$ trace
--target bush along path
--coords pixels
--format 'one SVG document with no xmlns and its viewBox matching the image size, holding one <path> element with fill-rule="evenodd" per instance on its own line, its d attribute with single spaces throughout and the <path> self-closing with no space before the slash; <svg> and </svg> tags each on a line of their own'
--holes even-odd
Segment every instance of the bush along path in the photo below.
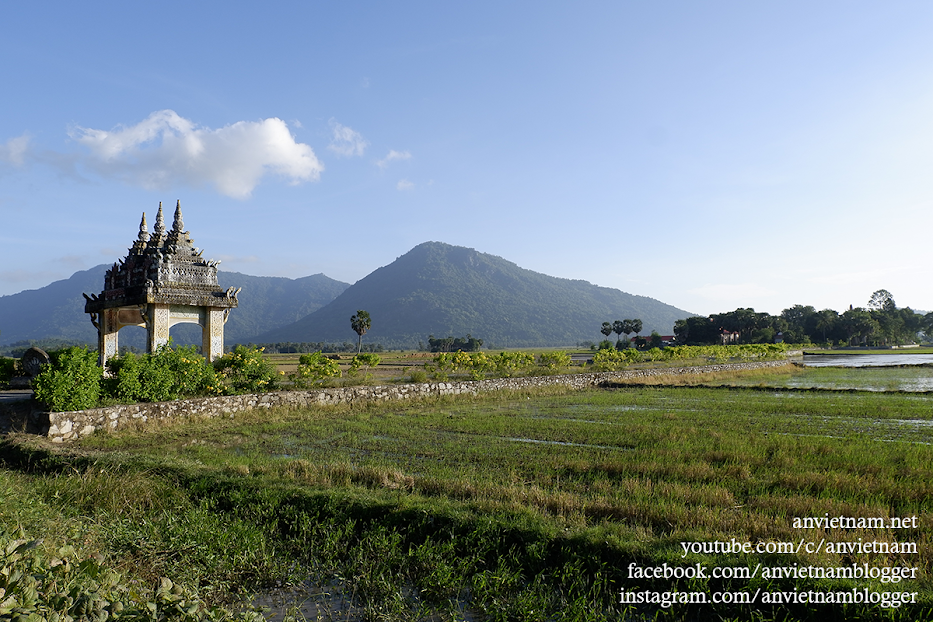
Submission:
<svg viewBox="0 0 933 622">
<path fill-rule="evenodd" d="M 305 389 L 321 385 L 342 375 L 339 365 L 319 352 L 301 356 L 296 370 L 286 376 L 264 357 L 262 348 L 248 348 L 241 345 L 210 364 L 192 346 L 174 347 L 170 342 L 154 353 L 139 355 L 128 353 L 108 360 L 108 376 L 96 363 L 98 355 L 81 346 L 50 352 L 51 363 L 42 370 L 35 382 L 35 396 L 53 412 L 84 410 L 117 403 L 162 402 L 182 398 L 263 393 L 285 388 Z M 524 352 L 471 352 L 439 353 L 422 368 L 411 373 L 410 382 L 446 381 L 452 378 L 476 380 L 535 375 L 551 375 L 573 371 L 618 371 L 637 363 L 655 362 L 670 363 L 700 359 L 711 361 L 782 358 L 787 350 L 784 344 L 739 346 L 686 346 L 645 350 L 601 350 L 595 353 L 591 367 L 571 367 L 571 356 L 565 352 L 549 352 L 536 355 Z M 380 357 L 373 353 L 360 353 L 353 357 L 347 370 L 351 384 L 372 382 L 370 371 L 380 364 Z"/>
<path fill-rule="evenodd" d="M 97 364 L 97 354 L 82 347 L 74 347 L 50 353 L 51 364 L 42 369 L 35 382 L 36 398 L 54 412 L 91 409 L 106 403 L 162 402 L 187 397 L 226 395 L 264 392 L 277 389 L 280 377 L 273 364 L 264 359 L 261 349 L 249 348 L 240 345 L 211 364 L 191 346 L 173 348 L 170 342 L 155 353 L 139 355 L 128 353 L 108 360 L 109 377 L 104 377 L 103 371 Z"/>
</svg>

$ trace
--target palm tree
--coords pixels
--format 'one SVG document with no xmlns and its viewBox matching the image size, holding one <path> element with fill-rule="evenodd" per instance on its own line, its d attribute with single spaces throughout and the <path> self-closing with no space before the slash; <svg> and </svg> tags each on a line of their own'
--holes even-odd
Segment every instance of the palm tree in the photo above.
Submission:
<svg viewBox="0 0 933 622">
<path fill-rule="evenodd" d="M 362 336 L 371 328 L 371 319 L 369 313 L 363 310 L 358 310 L 356 314 L 351 317 L 351 327 L 358 335 L 358 354 L 361 353 L 361 346 Z"/>
<path fill-rule="evenodd" d="M 616 346 L 618 347 L 621 340 L 621 334 L 626 332 L 626 321 L 617 320 L 613 322 L 613 330 L 617 335 L 617 342 Z"/>
<path fill-rule="evenodd" d="M 608 338 L 614 331 L 612 323 L 608 322 L 603 322 L 602 327 L 600 332 Z"/>
<path fill-rule="evenodd" d="M 839 318 L 838 313 L 831 309 L 824 309 L 818 313 L 818 318 L 814 328 L 822 332 L 823 341 L 827 342 L 827 330 L 833 330 Z"/>
</svg>

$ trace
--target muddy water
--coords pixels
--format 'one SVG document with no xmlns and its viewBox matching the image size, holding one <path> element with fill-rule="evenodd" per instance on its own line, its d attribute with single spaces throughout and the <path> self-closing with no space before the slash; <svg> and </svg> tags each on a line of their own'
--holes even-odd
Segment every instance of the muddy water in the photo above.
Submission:
<svg viewBox="0 0 933 622">
<path fill-rule="evenodd" d="M 287 619 L 310 620 L 325 622 L 363 622 L 373 618 L 373 614 L 353 602 L 353 595 L 339 584 L 333 584 L 329 587 L 318 587 L 311 580 L 305 585 L 286 590 L 278 590 L 258 595 L 252 600 L 251 605 L 262 610 L 264 618 L 269 622 L 282 622 Z M 479 615 L 466 607 L 464 602 L 457 602 L 456 619 L 463 622 L 475 622 L 481 619 Z M 444 615 L 413 611 L 412 618 L 422 622 L 441 622 L 450 618 Z"/>
<path fill-rule="evenodd" d="M 256 596 L 250 604 L 261 609 L 266 620 L 270 622 L 282 622 L 288 616 L 302 620 L 340 621 L 353 622 L 363 620 L 363 610 L 355 606 L 339 587 L 331 588 L 323 588 L 309 585 L 286 590 L 278 590 Z"/>
<path fill-rule="evenodd" d="M 338 575 L 322 575 L 316 572 L 310 572 L 307 579 L 301 584 L 292 587 L 275 589 L 255 595 L 249 603 L 251 610 L 260 610 L 266 622 L 284 622 L 288 620 L 328 622 L 366 622 L 370 620 L 387 618 L 396 619 L 397 615 L 363 604 L 353 585 L 354 581 Z M 477 622 L 484 617 L 469 606 L 470 596 L 469 589 L 463 590 L 458 597 L 450 602 L 450 609 L 441 614 L 425 605 L 419 598 L 416 589 L 410 586 L 404 586 L 400 595 L 409 608 L 406 613 L 394 610 L 394 614 L 407 614 L 406 618 L 420 622 L 444 622 L 454 619 L 460 622 Z"/>
</svg>

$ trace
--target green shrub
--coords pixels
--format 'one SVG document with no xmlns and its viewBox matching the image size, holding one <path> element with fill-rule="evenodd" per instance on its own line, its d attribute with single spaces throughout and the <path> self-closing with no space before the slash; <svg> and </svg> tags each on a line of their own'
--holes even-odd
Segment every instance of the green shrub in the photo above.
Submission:
<svg viewBox="0 0 933 622">
<path fill-rule="evenodd" d="M 376 367 L 380 362 L 380 357 L 374 353 L 359 353 L 352 358 L 348 373 L 350 376 L 354 376 L 358 374 L 361 368 L 365 368 L 367 370 Z"/>
<path fill-rule="evenodd" d="M 89 409 L 97 406 L 101 391 L 102 370 L 97 364 L 98 356 L 97 352 L 88 351 L 86 347 L 73 347 L 49 353 L 51 364 L 43 367 L 34 382 L 36 398 L 43 403 L 52 411 L 69 411 Z"/>
<path fill-rule="evenodd" d="M 264 348 L 248 348 L 238 344 L 233 352 L 226 354 L 214 362 L 214 368 L 220 381 L 224 383 L 227 393 L 255 393 L 275 390 L 277 383 L 277 374 L 275 366 L 263 358 L 262 352 Z"/>
<path fill-rule="evenodd" d="M 439 381 L 447 381 L 448 373 L 457 374 L 468 374 L 472 380 L 480 380 L 485 378 L 487 373 L 498 369 L 498 362 L 505 361 L 498 356 L 492 357 L 481 351 L 469 352 L 459 350 L 454 353 L 445 352 L 436 354 L 432 364 L 425 365 L 425 370 L 433 373 L 433 379 Z"/>
<path fill-rule="evenodd" d="M 333 360 L 328 358 L 319 351 L 311 354 L 300 355 L 298 369 L 289 376 L 296 388 L 304 388 L 310 383 L 321 381 L 334 377 L 341 377 L 341 371 L 338 364 Z"/>
<path fill-rule="evenodd" d="M 593 368 L 597 371 L 615 371 L 630 364 L 636 363 L 643 360 L 644 355 L 635 349 L 617 350 L 601 350 L 596 353 L 593 358 Z"/>
<path fill-rule="evenodd" d="M 448 373 L 452 372 L 454 368 L 453 361 L 453 356 L 450 352 L 437 353 L 433 360 L 433 364 L 426 364 L 425 367 L 426 372 L 430 372 L 434 381 L 446 381 L 448 378 Z"/>
<path fill-rule="evenodd" d="M 490 358 L 497 375 L 504 377 L 510 377 L 516 373 L 527 369 L 535 364 L 535 359 L 533 354 L 522 352 L 503 352 Z"/>
<path fill-rule="evenodd" d="M 545 368 L 552 370 L 568 367 L 571 362 L 571 355 L 562 351 L 553 352 L 541 353 L 538 358 L 538 365 Z"/>
<path fill-rule="evenodd" d="M 204 357 L 197 353 L 197 348 L 193 345 L 175 348 L 162 348 L 151 359 L 158 361 L 171 372 L 175 379 L 174 388 L 179 396 L 193 396 L 208 393 L 218 393 L 222 391 L 212 391 L 208 388 L 216 385 L 216 376 L 213 368 Z"/>
<path fill-rule="evenodd" d="M 593 368 L 597 371 L 603 372 L 608 371 L 614 371 L 620 368 L 625 364 L 627 360 L 623 352 L 613 349 L 600 349 L 593 357 Z"/>
<path fill-rule="evenodd" d="M 666 358 L 677 360 L 703 358 L 716 361 L 734 358 L 748 359 L 753 358 L 779 358 L 784 356 L 787 350 L 787 345 L 783 343 L 776 344 L 713 345 L 703 346 L 679 346 L 669 347 L 664 350 Z"/>
<path fill-rule="evenodd" d="M 602 340 L 598 345 L 598 350 L 615 349 L 615 344 L 609 340 Z"/>
<path fill-rule="evenodd" d="M 140 377 L 142 368 L 145 363 L 145 357 L 137 357 L 135 353 L 130 352 L 121 356 L 109 358 L 107 362 L 107 369 L 111 376 L 104 381 L 104 386 L 107 394 L 121 401 L 128 402 L 140 401 L 142 392 Z"/>
<path fill-rule="evenodd" d="M 653 347 L 644 352 L 644 355 L 647 360 L 654 361 L 658 361 L 662 360 L 666 358 L 664 350 L 657 347 Z"/>
<path fill-rule="evenodd" d="M 0 357 L 0 384 L 5 384 L 9 382 L 15 371 L 16 360 L 11 358 Z"/>
<path fill-rule="evenodd" d="M 494 365 L 491 358 L 481 351 L 467 353 L 458 353 L 464 355 L 460 357 L 464 365 L 464 368 L 470 376 L 472 380 L 481 380 L 485 378 L 487 373 L 493 369 Z"/>
<path fill-rule="evenodd" d="M 181 346 L 173 349 L 171 341 L 159 348 L 155 354 L 138 356 L 132 353 L 108 359 L 108 368 L 112 377 L 104 383 L 110 395 L 122 401 L 139 402 L 149 402 L 168 401 L 191 396 L 223 393 L 222 385 L 217 381 L 213 368 L 197 352 L 195 346 Z"/>
<path fill-rule="evenodd" d="M 487 372 L 491 371 L 494 367 L 492 359 L 483 352 L 479 351 L 467 352 L 459 350 L 454 353 L 447 353 L 439 354 L 435 359 L 439 368 L 448 369 L 454 373 L 459 374 L 468 374 L 472 380 L 480 380 L 485 378 Z"/>
</svg>

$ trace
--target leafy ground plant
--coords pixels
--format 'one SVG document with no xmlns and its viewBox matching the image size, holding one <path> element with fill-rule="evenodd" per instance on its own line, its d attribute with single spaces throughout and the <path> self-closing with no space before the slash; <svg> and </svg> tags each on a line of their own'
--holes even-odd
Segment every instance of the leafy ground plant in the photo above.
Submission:
<svg viewBox="0 0 933 622">
<path fill-rule="evenodd" d="M 45 556 L 39 548 L 40 541 L 14 538 L 9 534 L 0 531 L 0 606 L 0 620 L 51 621 L 120 619 L 131 621 L 168 621 L 191 622 L 222 619 L 248 621 L 263 620 L 262 616 L 255 612 L 236 614 L 206 604 L 191 590 L 162 576 L 154 588 L 147 587 L 104 565 L 92 556 L 82 560 L 71 546 L 64 546 L 51 557 Z"/>
</svg>

